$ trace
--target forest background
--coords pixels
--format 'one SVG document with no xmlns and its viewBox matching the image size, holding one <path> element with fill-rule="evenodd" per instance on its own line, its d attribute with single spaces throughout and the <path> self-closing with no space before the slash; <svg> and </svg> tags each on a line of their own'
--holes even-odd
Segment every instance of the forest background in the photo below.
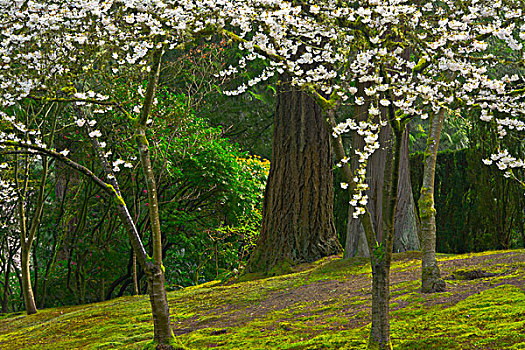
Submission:
<svg viewBox="0 0 525 350">
<path fill-rule="evenodd" d="M 173 289 L 217 279 L 227 279 L 245 270 L 269 275 L 287 272 L 286 263 L 308 261 L 346 249 L 345 256 L 372 255 L 374 277 L 388 270 L 390 243 L 388 215 L 397 223 L 393 245 L 395 252 L 420 248 L 422 220 L 428 218 L 425 194 L 427 177 L 421 165 L 429 159 L 429 146 L 437 145 L 426 117 L 404 129 L 412 117 L 389 108 L 375 108 L 373 102 L 386 106 L 402 102 L 383 93 L 380 102 L 365 99 L 381 89 L 364 85 L 347 88 L 358 94 L 354 108 L 341 108 L 335 117 L 359 120 L 363 103 L 367 114 L 386 117 L 396 137 L 392 143 L 409 166 L 398 167 L 399 153 L 383 162 L 369 164 L 370 195 L 346 193 L 349 179 L 331 181 L 339 173 L 328 171 L 328 181 L 313 182 L 314 186 L 322 185 L 325 197 L 322 207 L 320 238 L 305 237 L 289 261 L 271 252 L 282 247 L 269 239 L 273 228 L 288 222 L 273 218 L 287 188 L 271 175 L 282 159 L 296 175 L 290 179 L 310 178 L 313 166 L 298 172 L 278 150 L 286 146 L 286 129 L 307 134 L 308 145 L 330 138 L 323 121 L 320 128 L 296 124 L 293 111 L 301 110 L 301 116 L 319 123 L 320 107 L 333 118 L 334 102 L 322 96 L 328 89 L 323 81 L 308 101 L 305 96 L 313 91 L 298 89 L 286 72 L 279 77 L 264 76 L 265 84 L 252 84 L 268 66 L 264 60 L 255 60 L 250 70 L 239 71 L 230 67 L 254 58 L 241 50 L 242 39 L 225 29 L 222 36 L 196 35 L 188 45 L 172 46 L 162 58 L 162 43 L 154 44 L 149 68 L 112 76 L 99 67 L 98 56 L 111 54 L 107 50 L 93 53 L 91 66 L 71 63 L 72 71 L 88 70 L 94 74 L 73 83 L 67 75 L 55 82 L 60 89 L 49 96 L 46 84 L 10 104 L 11 94 L 5 91 L 2 96 L 8 107 L 2 114 L 3 175 L 2 248 L 2 312 L 16 311 L 25 306 L 28 313 L 36 312 L 35 299 L 43 307 L 86 303 L 129 294 L 145 293 L 149 283 L 156 323 L 156 300 L 165 300 L 164 282 Z M 479 123 L 478 110 L 455 107 L 455 91 L 447 108 L 456 110 L 445 119 L 445 108 L 433 111 L 432 123 L 441 118 L 445 123 L 434 188 L 438 230 L 437 251 L 453 253 L 524 246 L 522 182 L 516 181 L 522 171 L 498 173 L 482 165 L 502 149 L 509 149 L 520 158 L 523 154 L 523 139 L 501 138 L 501 125 Z M 375 225 L 372 244 L 371 225 L 364 228 L 368 241 L 368 252 L 359 243 L 354 219 L 362 212 Z M 509 77 L 504 70 L 490 72 L 516 89 L 506 95 L 519 95 L 521 70 Z M 402 69 L 389 78 L 398 79 L 408 66 L 416 76 L 428 67 L 424 56 L 417 65 L 409 54 Z M 13 63 L 4 55 L 3 67 L 8 73 L 34 69 Z M 379 82 L 394 63 L 380 62 L 375 68 Z M 355 139 L 341 135 L 342 143 L 348 149 L 359 149 Z M 334 170 L 349 161 L 338 154 L 338 159 L 327 159 Z M 113 113 L 113 118 L 94 118 L 92 113 L 107 113 L 114 107 L 123 114 Z M 92 90 L 102 91 L 109 85 L 115 102 L 104 102 L 107 97 Z M 371 46 L 381 40 L 358 27 Z M 348 201 L 365 205 L 369 197 L 372 201 L 367 210 L 347 206 Z M 330 154 L 329 142 L 319 143 L 318 154 Z M 93 102 L 111 108 L 102 110 L 79 107 Z M 52 150 L 30 140 L 40 134 Z M 317 247 L 315 239 L 324 240 L 319 251 L 300 251 L 304 248 Z M 400 37 L 396 37 L 396 55 L 404 56 Z M 335 220 L 331 220 L 333 188 L 337 188 L 334 204 Z M 510 46 L 518 47 L 513 38 L 502 34 Z M 74 41 L 82 47 L 88 38 L 74 37 Z M 236 88 L 247 93 L 226 98 Z M 332 225 L 338 228 L 337 240 L 331 239 Z M 439 69 L 454 71 L 453 66 L 439 64 Z M 318 10 L 314 5 L 306 13 L 314 16 Z M 426 99 L 427 93 L 418 89 L 418 98 Z M 292 205 L 305 199 L 288 197 Z M 390 198 L 381 204 L 382 190 Z M 405 204 L 394 211 L 396 199 Z M 21 55 L 30 62 L 35 53 Z M 136 143 L 140 159 L 131 151 Z M 75 127 L 84 128 L 91 141 Z M 130 235 L 131 241 L 122 238 L 124 230 Z M 22 142 L 15 134 L 28 134 Z M 359 164 L 357 174 L 367 174 Z M 400 174 L 387 175 L 391 167 Z M 403 17 L 403 26 L 413 23 Z M 252 46 L 253 51 L 265 51 L 258 46 Z M 322 156 L 310 158 L 315 164 Z M 322 72 L 323 65 L 311 68 Z M 379 154 L 388 154 L 384 145 Z M 408 227 L 398 230 L 398 222 Z M 492 119 L 482 112 L 481 119 Z M 384 36 L 395 37 L 393 30 Z M 446 73 L 437 79 L 448 80 Z M 524 127 L 516 121 L 519 131 Z"/>
<path fill-rule="evenodd" d="M 159 187 L 161 216 L 166 235 L 163 239 L 167 284 L 171 290 L 217 279 L 226 279 L 242 270 L 257 241 L 261 221 L 262 199 L 271 160 L 271 146 L 275 96 L 275 80 L 237 97 L 223 96 L 220 91 L 226 85 L 236 83 L 215 77 L 223 68 L 236 60 L 239 53 L 223 39 L 201 42 L 183 52 L 171 52 L 167 59 L 169 65 L 162 71 L 161 80 L 166 87 L 164 104 L 173 114 L 172 118 L 154 127 L 154 165 L 161 179 Z M 56 162 L 49 169 L 42 223 L 36 233 L 32 254 L 31 272 L 35 295 L 40 308 L 95 302 L 147 291 L 144 275 L 137 263 L 112 205 L 91 182 Z M 437 252 L 460 253 L 524 247 L 525 205 L 520 186 L 500 173 L 484 166 L 482 161 L 498 143 L 490 132 L 465 116 L 445 120 L 436 172 Z M 0 242 L 4 254 L 0 266 L 1 312 L 24 310 L 17 253 L 20 247 L 16 222 L 2 226 Z M 148 242 L 149 228 L 146 189 L 141 187 L 141 170 L 134 163 L 121 190 L 133 205 L 131 209 L 144 239 Z M 410 179 L 417 203 L 422 176 L 422 153 L 425 147 L 428 127 L 419 122 L 410 125 Z M 334 166 L 335 222 L 340 243 L 344 246 L 348 221 L 348 192 L 339 187 L 340 177 Z M 60 147 L 69 149 L 76 159 L 89 156 L 82 152 L 83 145 L 74 132 L 65 130 L 57 133 L 56 142 Z M 27 169 L 29 184 L 35 184 L 42 176 L 43 166 L 37 161 Z M 129 140 L 116 124 L 110 139 L 112 149 Z M 20 108 L 40 109 L 40 113 L 59 113 L 57 105 L 32 103 Z M 12 223 L 16 212 L 13 206 L 2 212 L 2 223 Z M 36 191 L 31 191 L 27 202 L 35 204 Z M 513 146 L 522 153 L 522 143 Z"/>
</svg>

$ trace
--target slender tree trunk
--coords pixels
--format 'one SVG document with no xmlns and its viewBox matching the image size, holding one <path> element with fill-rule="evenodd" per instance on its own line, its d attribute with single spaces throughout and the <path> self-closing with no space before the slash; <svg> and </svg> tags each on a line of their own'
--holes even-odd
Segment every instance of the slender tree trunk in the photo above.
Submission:
<svg viewBox="0 0 525 350">
<path fill-rule="evenodd" d="M 154 321 L 154 341 L 160 344 L 169 344 L 173 336 L 170 320 L 169 311 L 165 286 L 164 271 L 164 267 L 162 264 L 162 244 L 155 179 L 149 155 L 149 145 L 142 140 L 145 140 L 145 130 L 141 130 L 137 139 L 139 146 L 140 156 L 148 191 L 150 221 L 150 226 L 152 231 L 153 253 L 153 265 L 145 270 L 149 284 L 148 286 Z"/>
<path fill-rule="evenodd" d="M 139 118 L 133 121 L 136 133 L 135 138 L 140 155 L 140 159 L 146 182 L 149 204 L 149 213 L 152 235 L 153 257 L 149 257 L 146 252 L 133 219 L 122 196 L 118 183 L 110 165 L 104 156 L 103 149 L 96 138 L 91 138 L 92 145 L 97 154 L 109 183 L 102 185 L 106 191 L 110 191 L 116 203 L 117 213 L 129 237 L 131 245 L 148 280 L 148 288 L 154 323 L 154 343 L 159 350 L 168 350 L 173 349 L 172 342 L 174 338 L 171 326 L 164 276 L 164 267 L 162 263 L 162 243 L 155 178 L 149 153 L 149 145 L 146 135 L 147 123 L 150 117 L 160 72 L 161 60 L 163 53 L 163 49 L 158 49 L 153 53 L 151 73 L 149 77 L 142 110 Z M 77 107 L 76 111 L 80 118 L 86 118 L 84 111 Z M 86 132 L 91 132 L 90 126 L 86 124 Z M 96 182 L 100 185 L 100 178 Z"/>
<path fill-rule="evenodd" d="M 21 290 L 26 310 L 28 315 L 35 314 L 37 310 L 32 289 L 29 264 L 32 240 L 28 232 L 26 212 L 25 209 L 25 199 L 28 187 L 29 177 L 28 159 L 26 155 L 25 159 L 26 167 L 24 174 L 24 179 L 19 182 L 19 170 L 18 165 L 19 159 L 15 159 L 15 182 L 17 186 L 18 204 L 18 218 L 20 234 L 20 272 L 21 278 L 20 282 Z"/>
<path fill-rule="evenodd" d="M 397 200 L 401 151 L 401 140 L 405 125 L 395 121 L 395 113 L 391 107 L 388 112 L 389 122 L 394 125 L 393 131 L 394 137 L 394 146 L 390 147 L 391 155 L 384 166 L 384 187 L 382 207 L 384 214 L 381 224 L 383 231 L 382 240 L 378 242 L 373 220 L 368 209 L 359 218 L 363 226 L 370 255 L 373 276 L 372 285 L 372 324 L 368 344 L 369 349 L 391 350 L 392 348 L 389 332 L 389 273 L 391 262 L 394 237 L 394 222 Z M 352 194 L 356 187 L 349 164 L 344 164 L 341 169 L 343 180 L 349 184 L 349 189 Z M 332 145 L 338 158 L 345 158 L 344 148 L 340 138 L 332 138 Z M 335 111 L 329 111 L 327 120 L 331 127 L 335 127 Z"/>
<path fill-rule="evenodd" d="M 421 236 L 422 262 L 421 273 L 422 278 L 421 291 L 424 293 L 442 292 L 446 290 L 446 285 L 444 281 L 441 277 L 436 257 L 436 221 L 434 203 L 434 183 L 437 155 L 440 137 L 445 117 L 445 110 L 441 109 L 438 113 L 433 116 L 427 142 L 427 146 L 425 151 L 423 181 L 420 193 L 419 206 L 419 213 L 421 224 Z"/>
<path fill-rule="evenodd" d="M 323 257 L 339 253 L 341 249 L 336 236 L 333 214 L 333 189 L 332 158 L 328 131 L 321 109 L 308 94 L 291 85 L 285 77 L 278 87 L 274 131 L 272 160 L 263 203 L 263 220 L 261 232 L 257 246 L 248 263 L 247 271 L 277 274 L 287 271 L 290 265 L 313 261 Z"/>
<path fill-rule="evenodd" d="M 139 295 L 138 281 L 137 270 L 137 261 L 136 254 L 133 250 L 133 262 L 132 260 L 133 267 L 132 265 L 133 271 L 133 281 L 134 291 L 134 295 Z"/>
<path fill-rule="evenodd" d="M 389 303 L 390 299 L 389 292 L 389 274 L 390 266 L 386 266 L 385 261 L 374 263 L 372 263 L 372 324 L 368 347 L 370 349 L 392 349 L 390 337 L 389 308 Z"/>
<path fill-rule="evenodd" d="M 389 275 L 391 262 L 393 251 L 394 231 L 396 207 L 398 202 L 399 184 L 399 174 L 401 155 L 402 138 L 406 126 L 396 121 L 394 110 L 390 107 L 388 113 L 389 123 L 392 129 L 393 139 L 394 142 L 390 154 L 385 165 L 385 182 L 383 198 L 383 219 L 382 223 L 383 231 L 383 236 L 379 247 L 369 246 L 369 248 L 372 252 L 371 257 L 371 262 L 373 278 L 372 285 L 372 322 L 371 331 L 368 344 L 369 349 L 391 350 L 392 346 L 390 338 L 389 315 Z"/>
<path fill-rule="evenodd" d="M 30 259 L 33 242 L 41 220 L 44 203 L 45 186 L 47 179 L 49 162 L 47 157 L 43 157 L 43 172 L 40 184 L 35 210 L 32 217 L 31 224 L 28 229 L 26 213 L 24 206 L 24 201 L 29 173 L 30 172 L 26 171 L 25 178 L 24 190 L 19 192 L 19 215 L 20 229 L 21 251 L 21 264 L 22 290 L 27 314 L 29 315 L 37 313 L 37 309 L 31 282 L 30 265 Z"/>
<path fill-rule="evenodd" d="M 34 295 L 33 299 L 37 300 L 38 296 L 39 276 L 38 270 L 39 272 L 39 262 L 37 256 L 37 249 L 36 249 L 39 244 L 39 242 L 40 234 L 38 228 L 36 231 L 36 237 L 34 243 L 32 247 L 32 251 L 31 258 L 32 256 L 33 269 L 34 277 L 32 285 L 33 285 L 33 295 Z"/>
<path fill-rule="evenodd" d="M 24 245 L 21 251 L 21 265 L 22 287 L 26 311 L 28 315 L 37 313 L 37 309 L 35 301 L 31 282 L 30 267 L 29 263 L 30 257 L 30 249 L 29 249 Z"/>
<path fill-rule="evenodd" d="M 8 308 L 9 284 L 11 268 L 11 264 L 12 256 L 11 251 L 7 248 L 9 254 L 6 260 L 5 268 L 4 273 L 3 291 L 2 304 L 0 310 L 1 313 L 6 313 L 8 312 Z M 6 245 L 8 244 L 8 240 L 6 240 Z"/>
<path fill-rule="evenodd" d="M 153 248 L 153 264 L 144 269 L 149 283 L 149 291 L 153 314 L 154 324 L 154 341 L 158 344 L 161 349 L 172 349 L 170 345 L 174 337 L 171 328 L 169 309 L 165 287 L 164 268 L 162 261 L 162 237 L 160 224 L 156 182 L 151 162 L 149 150 L 149 145 L 146 135 L 147 124 L 150 117 L 156 90 L 160 73 L 161 61 L 163 50 L 161 49 L 155 51 L 153 55 L 153 65 L 149 79 L 141 114 L 136 126 L 136 140 L 140 155 L 140 159 L 146 183 L 149 203 L 149 214 Z"/>
</svg>

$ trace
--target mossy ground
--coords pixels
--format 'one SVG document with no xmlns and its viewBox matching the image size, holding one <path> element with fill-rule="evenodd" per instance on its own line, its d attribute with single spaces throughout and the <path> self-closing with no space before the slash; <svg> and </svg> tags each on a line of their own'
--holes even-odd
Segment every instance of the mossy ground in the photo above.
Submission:
<svg viewBox="0 0 525 350">
<path fill-rule="evenodd" d="M 336 256 L 303 266 L 294 273 L 282 276 L 225 285 L 215 282 L 168 293 L 174 331 L 180 346 L 189 349 L 365 349 L 370 328 L 371 282 L 371 271 L 366 259 L 342 260 Z M 394 349 L 525 349 L 525 250 L 459 255 L 440 255 L 438 259 L 443 277 L 452 276 L 456 270 L 478 269 L 497 274 L 491 277 L 472 280 L 447 280 L 447 292 L 428 295 L 419 293 L 420 263 L 416 252 L 396 254 L 392 265 L 391 282 L 391 332 Z M 153 329 L 148 296 L 121 298 L 101 303 L 41 310 L 35 315 L 14 314 L 0 317 L 0 349 L 141 349 L 151 341 Z"/>
</svg>

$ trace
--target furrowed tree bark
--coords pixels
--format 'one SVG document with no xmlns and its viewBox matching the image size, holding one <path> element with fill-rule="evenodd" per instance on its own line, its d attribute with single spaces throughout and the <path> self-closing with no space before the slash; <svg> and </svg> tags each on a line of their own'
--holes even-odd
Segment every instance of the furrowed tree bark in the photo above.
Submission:
<svg viewBox="0 0 525 350">
<path fill-rule="evenodd" d="M 434 203 L 434 186 L 435 172 L 439 142 L 440 137 L 445 117 L 445 109 L 441 108 L 439 112 L 432 117 L 431 126 L 427 141 L 424 160 L 424 167 L 422 187 L 420 191 L 419 208 L 419 213 L 421 224 L 422 255 L 421 280 L 421 291 L 424 293 L 442 292 L 446 290 L 446 283 L 441 277 L 436 257 L 436 223 Z"/>
<path fill-rule="evenodd" d="M 389 108 L 389 124 L 393 125 L 394 145 L 389 148 L 391 157 L 388 158 L 384 168 L 385 173 L 384 196 L 382 204 L 384 215 L 381 224 L 383 231 L 383 235 L 379 245 L 373 221 L 368 208 L 365 208 L 365 213 L 359 216 L 363 229 L 369 250 L 373 277 L 372 282 L 372 324 L 368 344 L 369 349 L 391 350 L 392 346 L 390 338 L 389 307 L 389 277 L 394 237 L 394 219 L 396 211 L 399 177 L 402 138 L 406 125 L 395 121 L 395 114 L 392 108 Z M 356 184 L 353 180 L 353 173 L 349 163 L 343 164 L 341 168 L 343 180 L 348 183 L 350 193 L 355 192 Z M 338 159 L 345 158 L 344 147 L 340 137 L 332 137 L 332 146 Z M 332 128 L 336 127 L 335 110 L 330 110 L 327 114 L 327 124 Z"/>
<path fill-rule="evenodd" d="M 396 207 L 394 226 L 394 233 L 393 252 L 401 252 L 420 249 L 420 244 L 418 232 L 418 223 L 417 210 L 415 204 L 410 177 L 409 154 L 409 129 L 407 125 L 403 133 L 401 143 L 399 171 L 398 197 Z"/>
<path fill-rule="evenodd" d="M 336 235 L 333 214 L 333 189 L 332 158 L 328 131 L 321 109 L 307 93 L 291 85 L 287 77 L 283 77 L 278 87 L 276 106 L 272 158 L 271 165 L 263 202 L 263 219 L 261 233 L 255 250 L 248 263 L 247 272 L 262 272 L 268 274 L 279 274 L 287 271 L 290 265 L 314 261 L 323 257 L 339 253 L 341 248 Z"/>
<path fill-rule="evenodd" d="M 390 337 L 389 308 L 389 275 L 392 257 L 392 252 L 394 237 L 394 224 L 399 186 L 399 175 L 402 139 L 406 126 L 405 122 L 398 120 L 391 103 L 386 113 L 393 136 L 394 143 L 384 168 L 385 172 L 384 176 L 385 180 L 382 207 L 384 215 L 381 224 L 383 231 L 382 239 L 378 241 L 373 222 L 369 211 L 366 207 L 364 214 L 360 215 L 359 219 L 363 226 L 370 254 L 373 279 L 372 280 L 372 324 L 368 344 L 368 349 L 392 349 Z M 352 170 L 348 162 L 341 167 L 343 180 L 349 184 L 350 194 L 355 190 L 356 184 L 353 180 Z M 345 158 L 345 153 L 341 138 L 333 136 L 332 143 L 336 156 L 340 159 Z M 330 110 L 327 114 L 327 124 L 333 128 L 336 124 L 334 111 Z"/>
<path fill-rule="evenodd" d="M 356 256 L 361 257 L 370 257 L 370 253 L 368 246 L 365 230 L 361 220 L 353 218 L 353 214 L 354 208 L 349 205 L 348 212 L 348 218 L 346 234 L 344 257 L 346 259 Z M 363 83 L 355 83 L 358 89 L 357 96 L 364 98 L 366 102 L 362 105 L 354 105 L 354 117 L 357 121 L 366 120 L 368 119 L 369 100 L 364 91 L 365 87 L 369 87 L 369 84 Z M 353 157 L 355 149 L 361 149 L 364 145 L 364 140 L 358 135 L 354 133 L 352 134 L 351 145 L 352 149 L 351 154 L 351 164 L 353 169 L 357 169 L 358 164 L 357 159 Z M 377 222 L 377 213 L 371 209 L 370 205 L 367 205 L 367 208 L 370 212 L 373 222 Z M 367 180 L 368 185 L 374 188 L 374 184 Z M 377 226 L 374 224 L 374 232 L 377 232 Z M 369 193 L 369 198 L 373 198 L 372 197 Z"/>
</svg>

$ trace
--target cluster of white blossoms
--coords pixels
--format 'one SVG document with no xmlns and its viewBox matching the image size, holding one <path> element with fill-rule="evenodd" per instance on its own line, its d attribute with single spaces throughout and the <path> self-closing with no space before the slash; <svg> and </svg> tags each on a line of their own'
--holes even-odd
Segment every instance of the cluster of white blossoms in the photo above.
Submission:
<svg viewBox="0 0 525 350">
<path fill-rule="evenodd" d="M 96 140 L 102 149 L 107 143 L 98 140 L 108 133 L 100 127 L 95 129 L 97 122 L 95 117 L 85 118 L 90 113 L 75 113 L 82 108 L 104 118 L 125 108 L 112 101 L 119 76 L 143 76 L 151 69 L 149 63 L 153 51 L 162 48 L 174 48 L 190 40 L 201 31 L 223 26 L 222 19 L 234 4 L 228 1 L 156 0 L 37 0 L 33 1 L 0 1 L 0 124 L 9 123 L 14 131 L 0 133 L 0 147 L 31 144 L 44 149 L 54 150 L 54 145 L 44 145 L 30 125 L 14 113 L 15 107 L 27 99 L 48 102 L 68 103 L 71 107 L 59 120 L 61 130 L 76 132 L 80 138 L 86 135 Z M 131 162 L 118 159 L 113 162 L 113 171 L 119 171 L 120 167 L 131 168 Z M 63 149 L 56 152 L 65 158 L 70 154 L 69 150 Z M 141 107 L 135 106 L 126 116 L 139 112 Z M 137 100 L 144 98 L 144 92 L 139 88 Z M 112 154 L 111 149 L 103 153 L 108 160 Z M 31 148 L 24 147 L 25 152 L 36 152 Z M 79 129 L 85 129 L 86 133 L 79 133 Z M 107 79 L 108 75 L 117 79 Z M 151 118 L 146 124 L 152 124 Z"/>
<path fill-rule="evenodd" d="M 512 169 L 519 168 L 525 168 L 525 161 L 522 159 L 518 159 L 509 154 L 508 150 L 505 149 L 496 154 L 492 154 L 489 159 L 483 159 L 483 163 L 486 165 L 491 165 L 494 163 L 500 170 L 505 171 L 504 176 L 508 178 L 513 175 Z"/>
<path fill-rule="evenodd" d="M 8 249 L 0 249 L 0 255 L 8 254 L 8 251 L 15 247 L 19 246 L 17 237 L 19 236 L 18 227 L 16 224 L 16 215 L 17 195 L 13 184 L 8 181 L 3 180 L 2 175 L 2 168 L 0 165 L 0 230 L 2 230 L 3 242 L 4 247 L 8 247 Z M 20 247 L 15 252 L 13 259 L 14 264 L 18 269 L 20 266 Z M 4 259 L 7 256 L 3 256 Z"/>
<path fill-rule="evenodd" d="M 277 74 L 286 74 L 292 84 L 353 106 L 367 108 L 372 122 L 388 112 L 396 116 L 389 119 L 392 124 L 416 117 L 426 118 L 442 108 L 455 112 L 465 106 L 479 109 L 481 121 L 496 123 L 499 135 L 504 138 L 508 131 L 522 132 L 525 107 L 522 89 L 525 79 L 521 72 L 499 78 L 494 72 L 511 64 L 520 65 L 525 61 L 525 26 L 521 3 L 483 0 L 424 2 L 415 3 L 405 0 L 362 0 L 346 4 L 333 0 L 320 1 L 306 0 L 300 3 L 278 0 L 41 0 L 37 1 L 0 1 L 0 117 L 3 121 L 13 117 L 7 110 L 23 99 L 60 100 L 66 95 L 74 99 L 79 108 L 95 108 L 94 112 L 104 115 L 115 109 L 108 101 L 113 94 L 110 83 L 105 81 L 82 92 L 69 92 L 63 88 L 73 85 L 80 90 L 83 82 L 98 79 L 100 72 L 114 77 L 148 73 L 151 53 L 161 47 L 172 49 L 190 41 L 196 36 L 218 33 L 231 38 L 245 54 L 238 62 L 218 74 L 223 77 L 234 74 L 255 60 L 266 60 L 268 64 L 254 77 L 224 94 L 239 94 Z M 360 124 L 351 119 L 335 128 L 334 135 L 352 131 L 362 136 L 366 147 L 354 154 L 362 165 L 379 145 L 377 141 L 378 122 Z M 356 169 L 356 184 L 362 187 L 352 200 L 366 203 L 364 176 L 366 165 Z M 19 132 L 30 133 L 32 129 L 20 121 L 12 121 Z M 81 127 L 94 121 L 76 118 L 69 123 Z M 88 132 L 91 138 L 100 138 L 105 134 L 98 129 Z M 364 93 L 358 96 L 357 84 L 364 85 Z M 138 113 L 141 108 L 137 105 L 129 112 Z M 511 50 L 512 57 L 505 57 L 507 50 Z"/>
<path fill-rule="evenodd" d="M 17 202 L 18 197 L 16 192 L 14 183 L 9 180 L 7 176 L 3 176 L 5 172 L 8 167 L 7 163 L 2 163 L 0 166 L 0 203 L 2 203 L 2 206 L 7 207 L 7 206 Z"/>
<path fill-rule="evenodd" d="M 118 159 L 112 163 L 113 167 L 113 172 L 118 172 L 122 169 L 120 169 L 120 165 L 122 165 L 126 168 L 133 168 L 133 165 L 130 163 L 121 159 Z"/>
<path fill-rule="evenodd" d="M 354 208 L 353 217 L 356 218 L 365 213 L 365 207 L 368 202 L 368 195 L 365 194 L 368 189 L 366 181 L 366 169 L 369 157 L 380 147 L 378 140 L 379 132 L 382 126 L 386 126 L 386 121 L 381 121 L 378 123 L 363 121 L 357 122 L 353 119 L 349 118 L 344 122 L 338 124 L 334 129 L 332 136 L 336 138 L 342 134 L 350 131 L 354 131 L 364 138 L 365 144 L 363 148 L 354 150 L 355 154 L 358 158 L 358 165 L 354 172 L 353 182 L 355 183 L 353 196 L 350 203 Z M 349 162 L 351 158 L 345 157 L 336 164 L 337 167 L 341 167 Z M 349 183 L 342 182 L 340 187 L 347 190 Z M 370 114 L 372 120 L 376 115 Z"/>
</svg>

